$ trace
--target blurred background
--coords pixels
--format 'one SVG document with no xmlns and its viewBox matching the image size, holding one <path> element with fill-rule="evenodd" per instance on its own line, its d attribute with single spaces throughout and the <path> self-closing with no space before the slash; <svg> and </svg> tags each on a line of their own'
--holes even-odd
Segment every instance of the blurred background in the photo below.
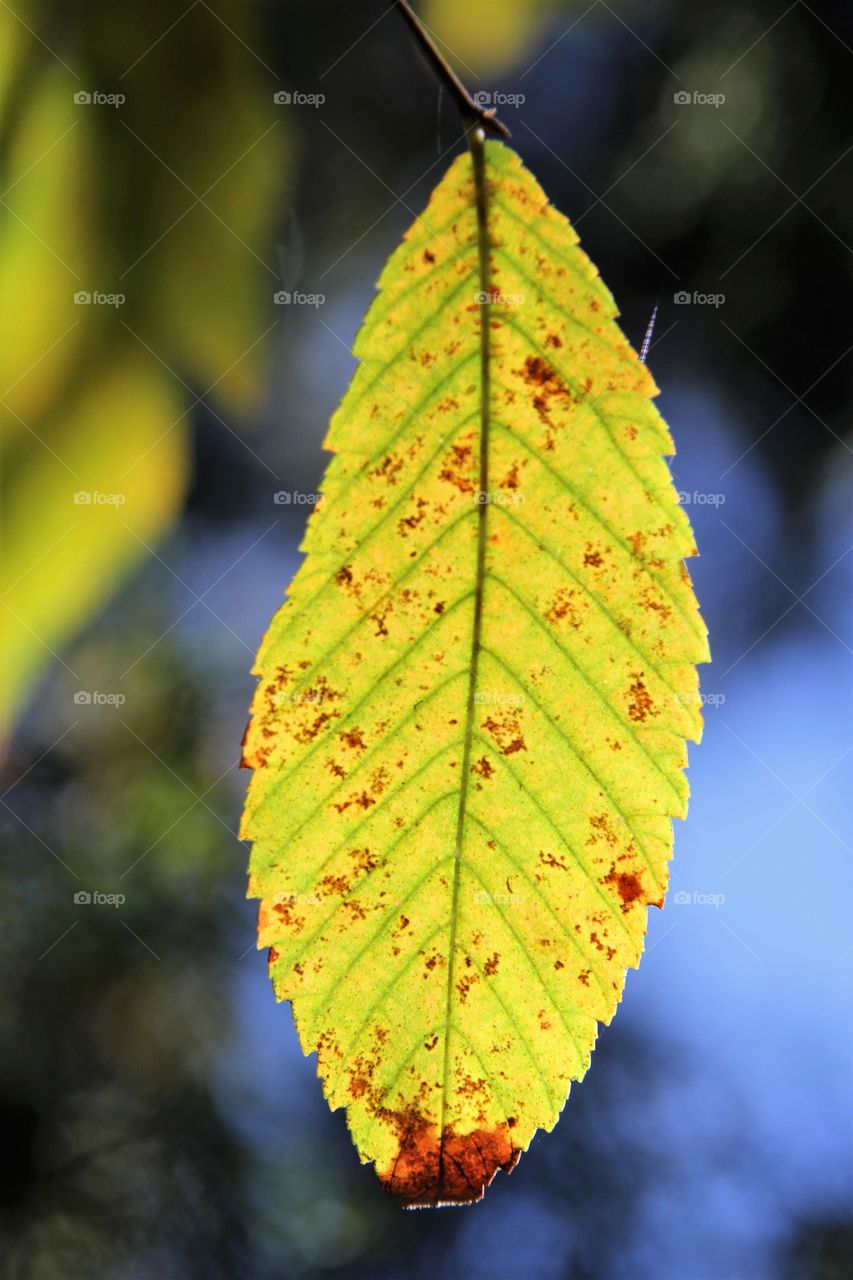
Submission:
<svg viewBox="0 0 853 1280">
<path fill-rule="evenodd" d="M 691 753 L 692 811 L 677 827 L 672 886 L 665 910 L 651 913 L 647 954 L 562 1119 L 474 1209 L 404 1214 L 359 1165 L 341 1114 L 330 1114 L 254 945 L 256 906 L 244 899 L 247 852 L 234 836 L 246 778 L 237 770 L 256 646 L 298 562 L 298 543 L 324 467 L 321 437 L 354 369 L 350 348 L 382 265 L 461 145 L 460 124 L 386 0 L 222 0 L 118 5 L 101 0 L 11 0 L 0 5 L 3 537 L 2 993 L 0 997 L 0 1267 L 12 1279 L 292 1278 L 519 1277 L 523 1280 L 842 1280 L 853 1275 L 852 813 L 853 359 L 853 10 L 839 1 L 422 0 L 416 7 L 472 91 L 492 95 L 522 157 L 573 224 L 620 304 L 625 332 L 638 347 L 655 304 L 660 305 L 649 359 L 678 448 L 672 472 L 694 522 L 702 557 L 690 567 L 711 632 L 714 663 L 703 670 L 707 736 Z"/>
</svg>

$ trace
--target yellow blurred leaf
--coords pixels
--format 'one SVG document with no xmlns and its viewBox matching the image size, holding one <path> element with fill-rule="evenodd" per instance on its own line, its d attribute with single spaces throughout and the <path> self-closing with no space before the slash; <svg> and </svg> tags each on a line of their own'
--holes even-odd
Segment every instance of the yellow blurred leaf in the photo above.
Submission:
<svg viewBox="0 0 853 1280">
<path fill-rule="evenodd" d="M 166 21 L 160 7 L 108 6 L 93 9 L 13 2 L 0 7 L 0 98 L 8 105 L 3 129 L 8 163 L 5 204 L 0 210 L 0 381 L 9 497 L 4 511 L 5 581 L 15 584 L 6 598 L 5 690 L 0 715 L 20 708 L 35 677 L 130 569 L 177 515 L 186 484 L 190 387 L 241 413 L 258 404 L 263 388 L 264 335 L 276 318 L 272 298 L 278 282 L 272 254 L 288 124 L 273 102 L 274 76 L 251 47 L 258 44 L 258 16 L 237 0 L 210 0 Z M 125 494 L 126 503 L 73 507 L 73 490 Z"/>
<path fill-rule="evenodd" d="M 556 0 L 463 0 L 428 0 L 423 7 L 423 18 L 451 59 L 471 72 L 485 74 L 498 71 L 522 58 L 531 50 L 546 17 L 558 7 Z"/>
<path fill-rule="evenodd" d="M 186 437 L 180 428 L 168 429 L 182 413 L 181 402 L 168 378 L 152 376 L 149 366 L 134 355 L 121 354 L 110 372 L 82 390 L 74 402 L 61 410 L 61 424 L 47 423 L 53 447 L 34 447 L 5 470 L 4 529 L 1 578 L 7 586 L 0 613 L 4 676 L 0 702 L 0 724 L 15 714 L 29 681 L 49 657 L 107 597 L 121 577 L 171 522 L 182 498 L 187 476 Z"/>
<path fill-rule="evenodd" d="M 93 192 L 87 158 L 93 144 L 89 117 L 75 107 L 67 76 L 58 67 L 46 73 L 34 88 L 20 127 L 11 142 L 6 196 L 0 210 L 0 275 L 4 281 L 0 297 L 0 361 L 3 398 L 10 411 L 9 430 L 20 431 L 32 423 L 51 407 L 80 354 L 82 332 L 77 328 L 82 312 L 74 303 L 75 291 L 92 288 L 96 250 L 96 229 L 92 225 Z"/>
</svg>

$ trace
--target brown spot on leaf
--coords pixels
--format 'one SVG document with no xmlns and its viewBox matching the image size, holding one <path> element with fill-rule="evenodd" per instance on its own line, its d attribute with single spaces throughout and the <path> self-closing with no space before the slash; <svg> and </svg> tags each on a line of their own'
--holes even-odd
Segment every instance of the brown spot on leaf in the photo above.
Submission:
<svg viewBox="0 0 853 1280">
<path fill-rule="evenodd" d="M 363 751 L 365 747 L 362 731 L 354 726 L 351 730 L 343 731 L 338 735 L 343 744 L 353 750 L 358 750 Z"/>
<path fill-rule="evenodd" d="M 643 550 L 647 540 L 645 534 L 638 530 L 627 538 L 632 548 L 635 557 L 639 559 L 643 559 Z"/>
<path fill-rule="evenodd" d="M 520 1149 L 514 1147 L 509 1135 L 509 1123 L 489 1129 L 481 1128 L 467 1134 L 458 1134 L 451 1125 L 445 1127 L 440 1137 L 436 1126 L 414 1109 L 406 1113 L 383 1112 L 383 1118 L 393 1124 L 399 1135 L 399 1148 L 390 1165 L 376 1171 L 385 1189 L 407 1207 L 434 1207 L 442 1205 L 474 1203 L 482 1199 L 485 1190 L 499 1170 L 510 1173 L 520 1158 Z"/>
<path fill-rule="evenodd" d="M 326 897 L 338 896 L 343 897 L 348 893 L 351 887 L 350 883 L 345 876 L 329 874 L 319 881 L 318 890 Z"/>
<path fill-rule="evenodd" d="M 627 911 L 630 906 L 637 902 L 645 902 L 645 892 L 642 882 L 637 874 L 625 872 L 617 872 L 613 863 L 610 872 L 604 879 L 603 883 L 611 885 L 617 892 L 622 901 L 623 911 Z"/>
<path fill-rule="evenodd" d="M 445 456 L 442 468 L 439 474 L 439 478 L 451 484 L 463 493 L 474 493 L 474 483 L 466 471 L 470 472 L 472 460 L 472 447 L 468 445 L 453 445 L 449 454 Z"/>
<path fill-rule="evenodd" d="M 379 859 L 372 854 L 369 848 L 356 848 L 349 851 L 349 857 L 354 860 L 357 872 L 367 874 L 376 868 L 379 864 Z"/>
<path fill-rule="evenodd" d="M 371 476 L 385 480 L 388 484 L 396 484 L 396 479 L 398 472 L 403 468 L 403 461 L 392 454 L 386 456 L 380 464 L 369 472 Z"/>
<path fill-rule="evenodd" d="M 457 982 L 456 987 L 461 1005 L 466 1003 L 468 994 L 471 988 L 479 979 L 479 974 L 474 974 L 470 975 L 466 975 Z"/>
<path fill-rule="evenodd" d="M 381 612 L 370 615 L 371 620 L 376 624 L 375 636 L 380 637 L 386 637 L 390 634 L 386 623 L 386 619 L 393 610 L 393 606 L 389 602 Z"/>
<path fill-rule="evenodd" d="M 486 757 L 483 756 L 471 766 L 472 772 L 486 779 L 490 778 L 494 772 L 494 767 Z"/>
<path fill-rule="evenodd" d="M 510 755 L 522 750 L 526 750 L 526 744 L 521 732 L 520 721 L 512 715 L 505 715 L 500 720 L 490 717 L 483 721 L 482 727 L 492 735 L 503 755 Z"/>
<path fill-rule="evenodd" d="M 654 598 L 653 594 L 649 589 L 645 589 L 641 594 L 639 603 L 642 608 L 648 612 L 658 613 L 662 621 L 668 621 L 672 616 L 672 610 L 660 600 Z"/>
<path fill-rule="evenodd" d="M 590 825 L 598 835 L 594 835 L 589 838 L 586 843 L 591 844 L 596 844 L 599 835 L 603 837 L 607 844 L 614 846 L 618 844 L 618 837 L 611 824 L 606 813 L 604 814 L 591 816 L 589 820 Z"/>
<path fill-rule="evenodd" d="M 576 591 L 572 588 L 560 588 L 556 593 L 549 607 L 543 615 L 546 621 L 556 626 L 559 622 L 566 621 L 573 629 L 578 629 L 581 624 L 580 612 L 574 602 Z"/>
<path fill-rule="evenodd" d="M 541 420 L 548 425 L 552 425 L 549 413 L 552 400 L 570 400 L 569 392 L 556 370 L 539 356 L 528 356 L 523 369 L 518 371 L 527 384 L 538 389 L 531 400 Z"/>
<path fill-rule="evenodd" d="M 425 499 L 419 497 L 417 500 L 417 510 L 416 514 L 406 517 L 400 519 L 397 525 L 398 531 L 402 537 L 407 537 L 409 532 L 414 531 L 424 519 L 426 515 L 425 509 L 428 505 Z"/>
<path fill-rule="evenodd" d="M 630 701 L 628 707 L 628 714 L 631 720 L 638 722 L 643 722 L 651 715 L 656 714 L 653 702 L 642 679 L 643 672 L 638 673 L 632 673 L 632 682 L 629 688 Z"/>
<path fill-rule="evenodd" d="M 355 804 L 366 810 L 372 806 L 375 802 L 375 798 L 369 795 L 365 790 L 360 793 L 352 795 L 346 800 L 333 806 L 339 814 L 345 812 L 351 805 Z"/>
</svg>

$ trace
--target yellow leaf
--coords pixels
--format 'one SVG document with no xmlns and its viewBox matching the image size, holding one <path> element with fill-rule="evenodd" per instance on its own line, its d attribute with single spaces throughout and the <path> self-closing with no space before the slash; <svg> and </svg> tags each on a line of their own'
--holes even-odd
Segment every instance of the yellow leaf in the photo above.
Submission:
<svg viewBox="0 0 853 1280">
<path fill-rule="evenodd" d="M 441 43 L 444 52 L 451 52 L 453 59 L 464 67 L 484 73 L 493 72 L 518 59 L 533 60 L 533 44 L 544 24 L 556 14 L 553 0 L 470 0 L 463 4 L 456 0 L 430 0 L 424 9 L 424 19 L 428 28 Z M 478 92 L 490 92 L 478 79 Z M 564 13 L 566 27 L 570 16 Z"/>
<path fill-rule="evenodd" d="M 156 7 L 106 6 L 93 24 L 58 21 L 52 7 L 13 2 L 0 6 L 0 102 L 4 103 L 8 169 L 0 218 L 0 386 L 6 447 L 2 568 L 8 588 L 0 618 L 5 657 L 0 736 L 7 731 L 9 710 L 20 711 L 37 675 L 77 631 L 177 516 L 185 487 L 193 388 L 237 420 L 216 416 L 223 432 L 252 428 L 246 416 L 261 400 L 264 336 L 274 322 L 272 296 L 278 280 L 270 252 L 288 126 L 248 49 L 255 41 L 255 22 L 239 0 L 191 6 L 165 38 Z M 123 496 L 127 504 L 74 505 L 75 490 Z M 89 100 L 92 92 L 117 91 L 115 105 Z"/>
<path fill-rule="evenodd" d="M 585 1073 L 599 1023 L 608 1023 L 642 951 L 648 904 L 662 905 L 672 842 L 671 817 L 686 814 L 685 741 L 702 733 L 695 663 L 707 660 L 707 643 L 683 560 L 696 550 L 663 456 L 674 449 L 652 399 L 655 384 L 614 323 L 615 306 L 572 231 L 510 149 L 490 143 L 457 159 L 388 263 L 355 349 L 361 361 L 326 442 L 334 453 L 304 545 L 307 555 L 261 647 L 244 761 L 253 768 L 242 833 L 253 842 L 249 894 L 260 898 L 259 943 L 268 947 L 275 993 L 291 1001 L 303 1050 L 315 1052 L 329 1104 L 344 1107 L 357 1148 L 393 1194 L 409 1205 L 476 1201 L 498 1168 L 511 1169 L 537 1129 L 554 1127 L 573 1081 Z"/>
<path fill-rule="evenodd" d="M 6 428 L 17 435 L 38 427 L 39 416 L 51 410 L 65 381 L 80 364 L 87 309 L 75 305 L 75 291 L 92 288 L 94 241 L 87 215 L 93 192 L 86 158 L 93 145 L 90 120 L 75 107 L 66 76 L 58 66 L 42 76 L 32 89 L 32 98 L 10 145 L 8 190 L 0 216 L 0 271 L 3 281 L 0 310 L 2 388 L 4 404 L 10 412 Z"/>
<path fill-rule="evenodd" d="M 85 619 L 104 602 L 122 576 L 167 529 L 182 498 L 188 471 L 186 440 L 180 429 L 181 401 L 167 375 L 153 377 L 146 361 L 118 352 L 114 369 L 81 391 L 45 428 L 54 445 L 28 448 L 7 471 L 8 493 L 4 501 L 3 581 L 6 586 L 0 611 L 0 643 L 5 658 L 0 693 L 0 725 L 7 724 L 18 710 L 33 679 L 50 656 L 70 638 Z"/>
</svg>

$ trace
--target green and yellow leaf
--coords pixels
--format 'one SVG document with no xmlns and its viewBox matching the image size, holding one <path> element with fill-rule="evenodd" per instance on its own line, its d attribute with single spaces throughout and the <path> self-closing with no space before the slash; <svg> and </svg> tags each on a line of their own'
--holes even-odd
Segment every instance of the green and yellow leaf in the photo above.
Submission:
<svg viewBox="0 0 853 1280">
<path fill-rule="evenodd" d="M 616 307 L 565 218 L 555 211 L 513 151 L 494 141 L 455 161 L 386 267 L 354 351 L 361 361 L 327 436 L 332 458 L 304 544 L 306 557 L 262 645 L 243 761 L 253 769 L 241 833 L 253 842 L 249 893 L 260 899 L 259 944 L 268 947 L 276 996 L 291 1001 L 303 1050 L 315 1052 L 329 1106 L 345 1107 L 356 1147 L 390 1191 L 408 1205 L 473 1202 L 499 1168 L 510 1170 L 537 1130 L 554 1128 L 573 1081 L 585 1075 L 599 1024 L 609 1022 L 643 947 L 648 904 L 663 905 L 672 842 L 671 818 L 687 811 L 686 739 L 700 739 L 701 719 L 695 664 L 708 659 L 706 636 L 682 559 L 696 552 L 665 461 L 673 443 L 653 403 L 654 381 L 615 325 Z"/>
</svg>

